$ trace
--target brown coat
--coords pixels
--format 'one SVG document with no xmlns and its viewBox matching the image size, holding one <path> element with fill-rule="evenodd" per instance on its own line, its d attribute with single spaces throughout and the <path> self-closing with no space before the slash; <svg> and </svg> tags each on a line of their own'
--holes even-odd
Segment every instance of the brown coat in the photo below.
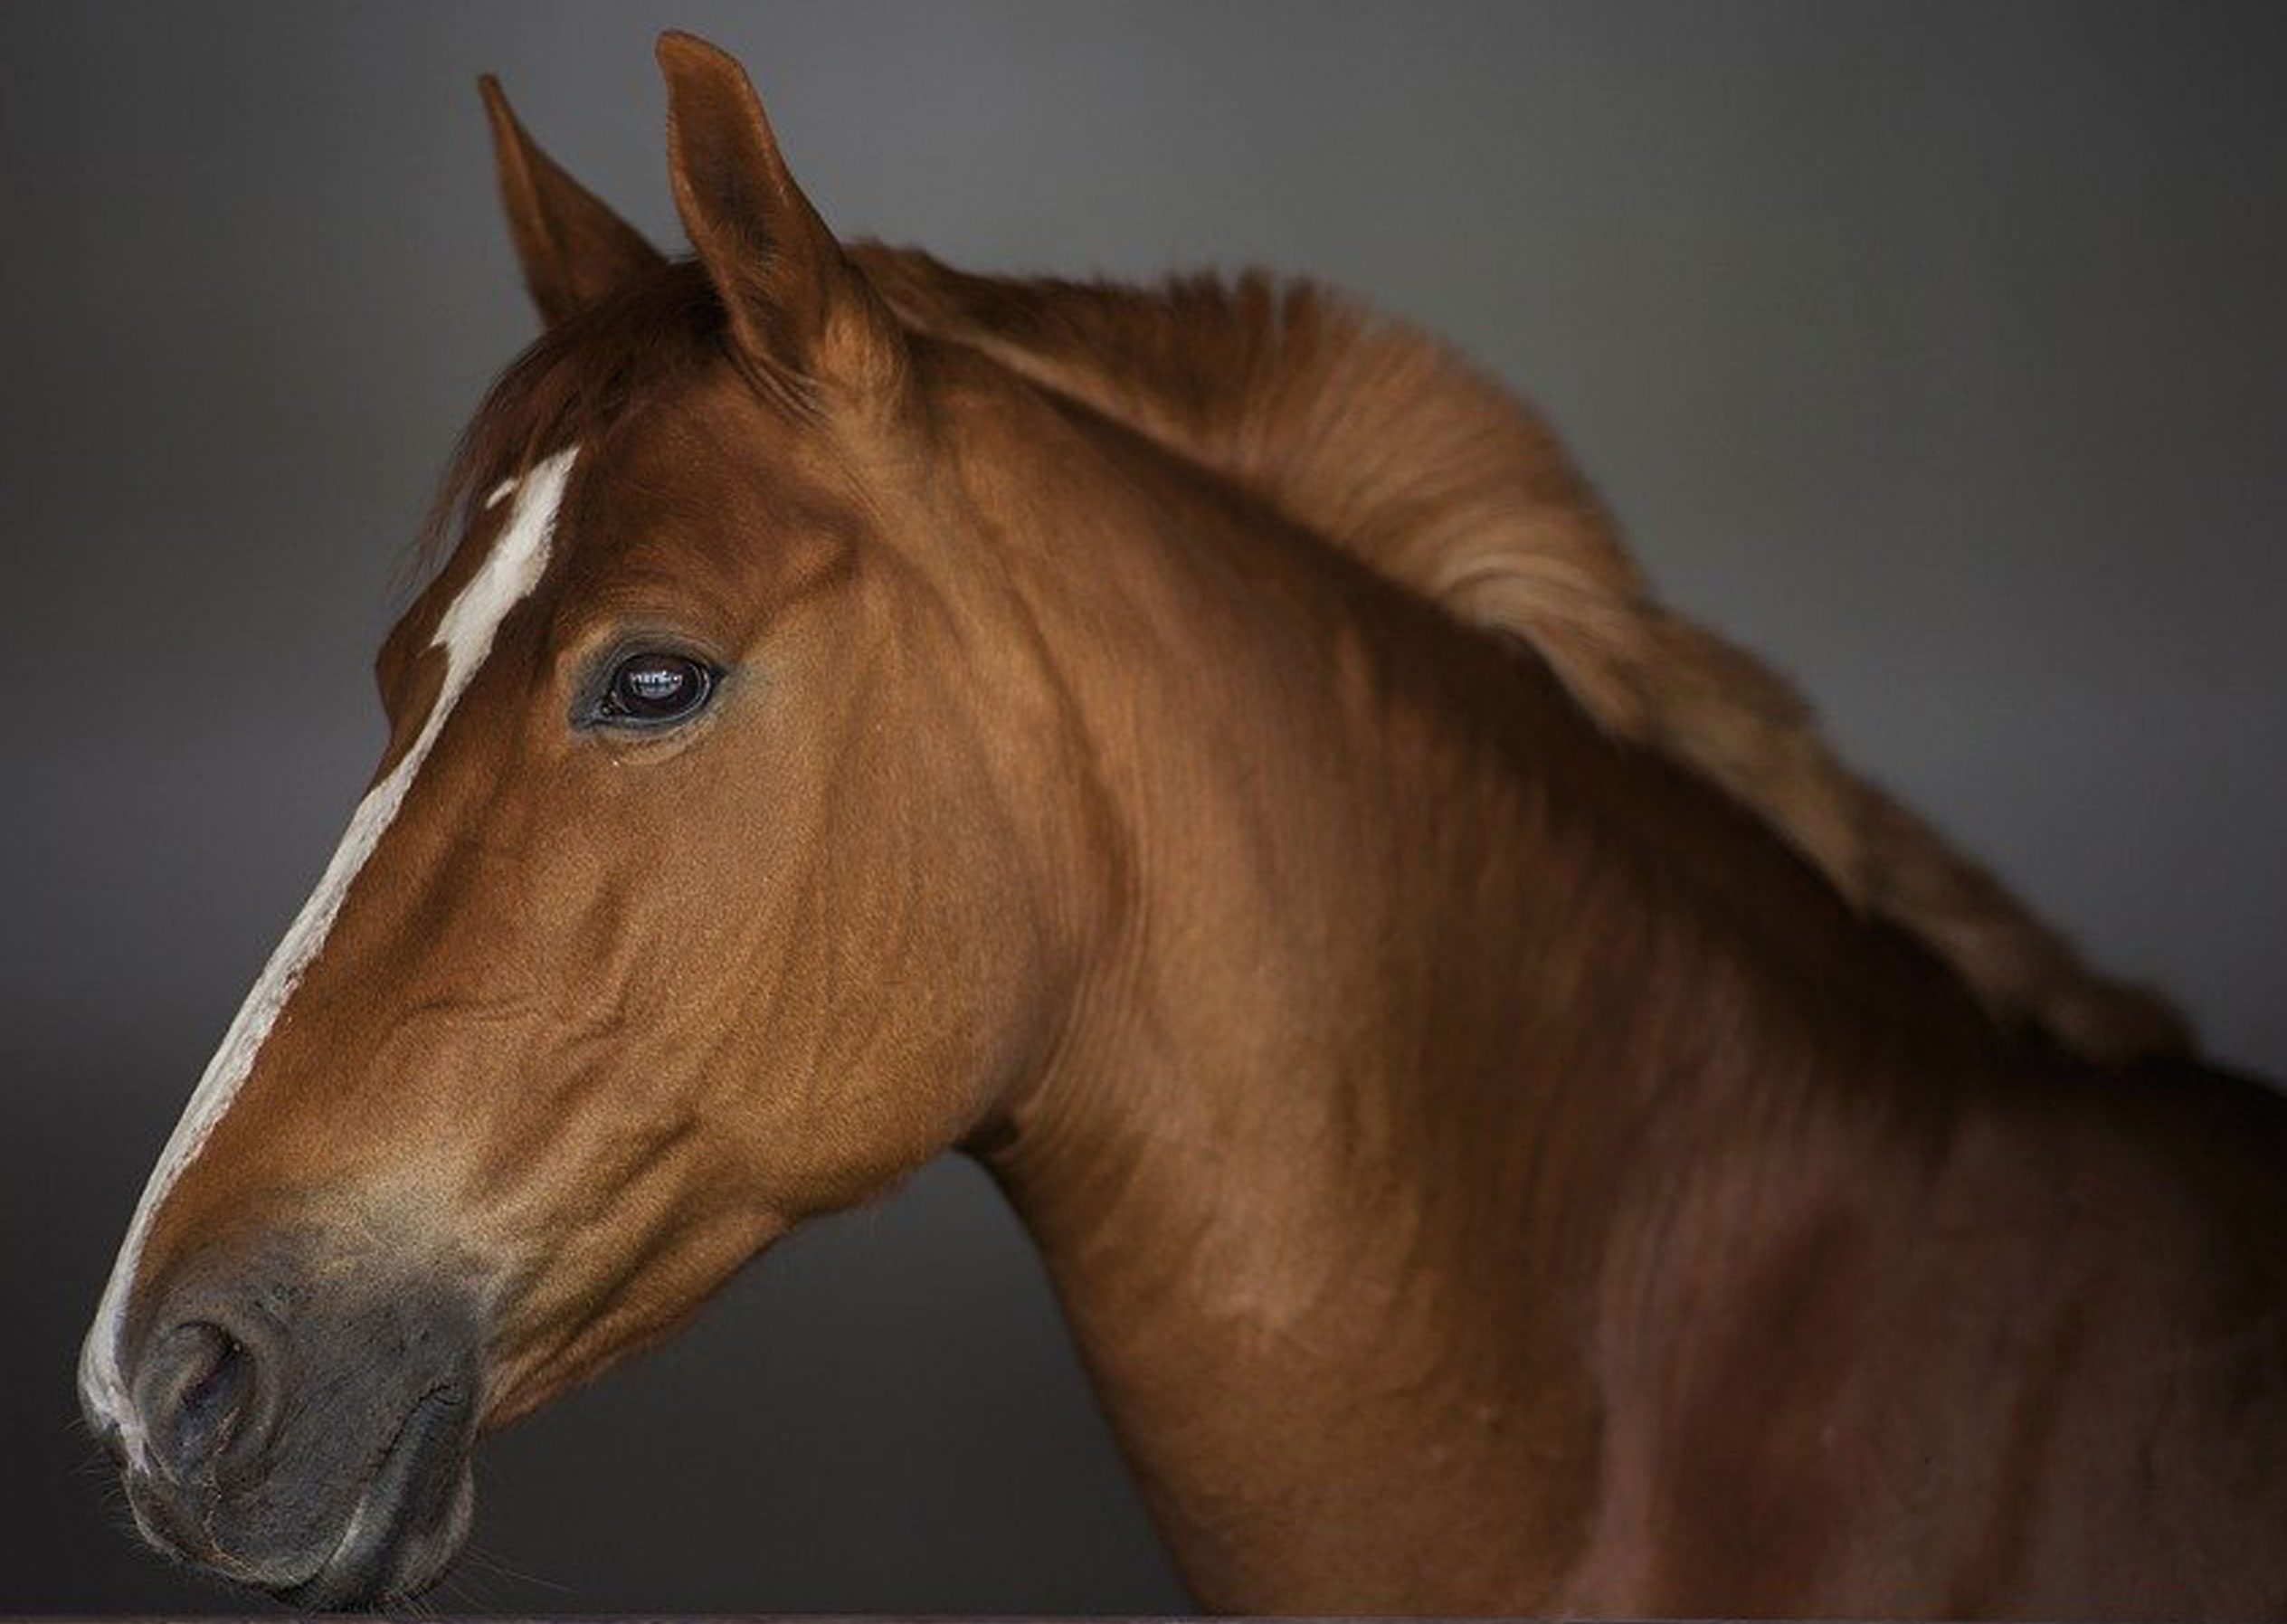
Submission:
<svg viewBox="0 0 2287 1624">
<path fill-rule="evenodd" d="M 128 1458 L 130 1501 L 154 1540 L 310 1606 L 405 1595 L 434 1578 L 468 1527 L 470 1441 L 670 1328 L 744 1259 L 805 1216 L 868 1198 L 956 1144 L 991 1166 L 1042 1249 L 1100 1392 L 1183 1572 L 1209 1607 L 1263 1612 L 2287 1614 L 2287 1102 L 2201 1066 L 2165 1005 L 2095 974 L 1987 876 L 1835 761 L 1775 678 L 1656 603 L 1544 428 L 1434 342 L 1304 284 L 1187 282 L 1156 291 L 965 277 L 916 254 L 840 245 L 802 197 L 735 62 L 669 35 L 670 175 L 697 260 L 671 266 L 534 147 L 488 85 L 513 233 L 549 329 L 481 409 L 438 513 L 459 544 L 380 657 L 400 796 L 217 1116 L 156 1184 L 90 1345 L 89 1410 Z M 697 698 L 653 717 L 621 685 L 637 665 Z"/>
</svg>

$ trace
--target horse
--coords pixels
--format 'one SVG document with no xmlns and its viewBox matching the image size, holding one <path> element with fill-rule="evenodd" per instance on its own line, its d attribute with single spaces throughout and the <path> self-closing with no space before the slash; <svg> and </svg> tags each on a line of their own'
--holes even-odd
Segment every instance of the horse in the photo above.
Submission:
<svg viewBox="0 0 2287 1624">
<path fill-rule="evenodd" d="M 474 1441 L 671 1331 L 745 1261 L 805 1219 L 877 1199 L 948 1150 L 987 1167 L 1040 1249 L 1096 1391 L 1188 1586 L 1219 1611 L 1896 1615 L 2273 1614 L 2287 1601 L 2287 1101 L 2207 1063 L 2162 999 L 2096 973 L 1983 870 L 1837 760 L 1779 679 L 1657 600 L 1542 421 L 1436 340 L 1316 285 L 1257 274 L 1147 288 L 966 275 L 918 252 L 838 240 L 796 184 L 743 68 L 710 44 L 664 35 L 670 183 L 693 255 L 669 261 L 530 140 L 491 79 L 480 81 L 511 237 L 545 328 L 478 409 L 428 524 L 433 570 L 376 658 L 388 744 L 339 848 L 224 1036 L 137 1205 L 83 1351 L 80 1394 L 147 1540 L 207 1572 L 312 1609 L 405 1599 L 439 1577 L 470 1525 Z"/>
</svg>

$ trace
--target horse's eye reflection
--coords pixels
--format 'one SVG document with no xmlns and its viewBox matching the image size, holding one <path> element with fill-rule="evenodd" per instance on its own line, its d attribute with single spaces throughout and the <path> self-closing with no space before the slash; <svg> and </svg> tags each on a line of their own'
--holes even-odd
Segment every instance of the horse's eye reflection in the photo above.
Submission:
<svg viewBox="0 0 2287 1624">
<path fill-rule="evenodd" d="M 709 698 L 716 675 L 705 662 L 682 654 L 646 651 L 622 659 L 612 670 L 596 711 L 600 720 L 625 724 L 656 724 L 678 721 L 693 714 Z"/>
</svg>

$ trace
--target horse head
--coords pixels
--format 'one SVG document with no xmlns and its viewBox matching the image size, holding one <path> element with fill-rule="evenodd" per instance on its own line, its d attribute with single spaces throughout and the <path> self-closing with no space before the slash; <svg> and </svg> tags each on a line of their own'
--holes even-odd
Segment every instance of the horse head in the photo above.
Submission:
<svg viewBox="0 0 2287 1624">
<path fill-rule="evenodd" d="M 673 192 L 696 258 L 670 263 L 530 142 L 489 81 L 484 86 L 512 234 L 546 328 L 470 426 L 449 493 L 447 559 L 387 637 L 376 667 L 389 742 L 339 849 L 232 1024 L 149 1181 L 84 1349 L 83 1408 L 122 1461 L 129 1500 L 147 1537 L 198 1565 L 313 1606 L 405 1595 L 440 1573 L 469 1525 L 472 1440 L 671 1327 L 753 1254 L 805 1216 L 861 1201 L 990 1122 L 1054 1047 L 1084 896 L 1062 879 L 1044 774 L 1069 769 L 1054 687 L 1022 636 L 1015 587 L 990 560 L 968 481 L 947 476 L 944 425 L 961 383 L 904 333 L 793 182 L 743 71 L 700 41 L 664 38 Z"/>
</svg>

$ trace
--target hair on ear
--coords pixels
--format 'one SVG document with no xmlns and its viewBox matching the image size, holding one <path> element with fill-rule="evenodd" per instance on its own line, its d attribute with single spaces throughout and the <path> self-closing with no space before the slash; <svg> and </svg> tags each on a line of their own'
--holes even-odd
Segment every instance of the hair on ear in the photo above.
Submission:
<svg viewBox="0 0 2287 1624">
<path fill-rule="evenodd" d="M 561 168 L 523 129 L 495 77 L 486 74 L 478 82 L 493 138 L 496 169 L 502 202 L 527 288 L 548 327 L 560 325 L 580 309 L 658 270 L 665 261 L 658 251 L 613 211 Z"/>
<path fill-rule="evenodd" d="M 692 246 L 722 300 L 734 340 L 765 376 L 810 380 L 845 368 L 853 347 L 876 358 L 896 350 L 896 325 L 793 178 L 747 75 L 734 57 L 693 35 L 669 31 L 660 38 L 656 52 L 667 84 L 669 171 L 678 209 Z"/>
</svg>

